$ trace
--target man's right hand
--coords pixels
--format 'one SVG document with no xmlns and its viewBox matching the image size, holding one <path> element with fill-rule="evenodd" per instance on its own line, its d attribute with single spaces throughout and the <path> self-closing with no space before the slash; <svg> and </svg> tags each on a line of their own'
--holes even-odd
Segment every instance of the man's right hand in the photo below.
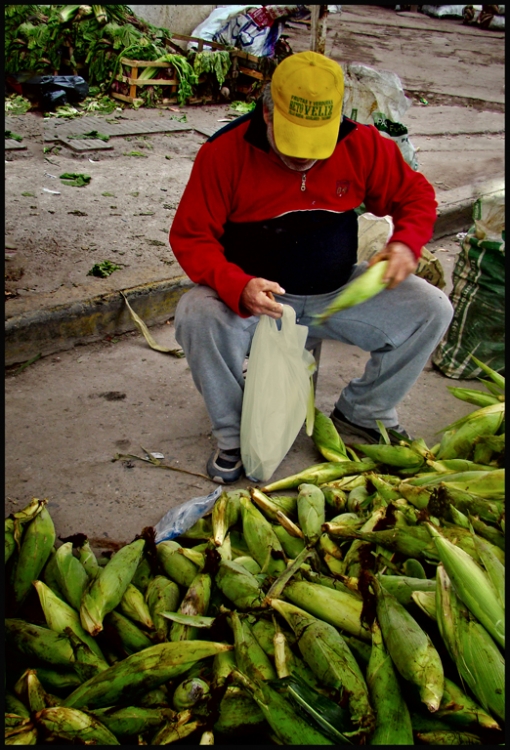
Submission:
<svg viewBox="0 0 510 750">
<path fill-rule="evenodd" d="M 275 319 L 281 318 L 283 313 L 283 306 L 272 298 L 273 293 L 280 294 L 284 294 L 285 290 L 277 283 L 261 278 L 252 278 L 245 287 L 240 298 L 240 305 L 241 309 L 251 315 L 259 316 L 265 314 Z"/>
</svg>

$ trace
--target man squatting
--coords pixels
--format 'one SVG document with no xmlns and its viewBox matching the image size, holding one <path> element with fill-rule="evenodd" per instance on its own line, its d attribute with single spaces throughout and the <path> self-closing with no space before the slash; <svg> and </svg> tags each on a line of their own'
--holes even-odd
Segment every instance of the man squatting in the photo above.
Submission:
<svg viewBox="0 0 510 750">
<path fill-rule="evenodd" d="M 282 60 L 253 111 L 232 121 L 201 146 L 170 230 L 170 243 L 177 259 L 195 286 L 179 300 L 175 317 L 176 338 L 184 351 L 195 383 L 205 402 L 217 446 L 207 462 L 207 472 L 215 482 L 226 484 L 237 481 L 243 474 L 240 446 L 240 424 L 244 384 L 243 367 L 260 314 L 280 319 L 284 302 L 294 308 L 297 322 L 309 327 L 313 315 L 323 311 L 345 285 L 368 266 L 357 262 L 357 208 L 361 205 L 377 216 L 391 216 L 395 227 L 387 246 L 370 261 L 388 260 L 386 289 L 368 301 L 337 313 L 312 331 L 313 340 L 334 339 L 371 353 L 363 374 L 343 388 L 330 416 L 344 441 L 378 442 L 380 435 L 375 420 L 406 435 L 398 420 L 396 406 L 414 384 L 449 325 L 454 310 L 445 294 L 414 274 L 422 248 L 432 237 L 437 207 L 434 190 L 424 176 L 407 165 L 394 141 L 382 136 L 374 126 L 361 124 L 342 115 L 344 85 L 342 69 L 337 63 L 315 52 L 301 52 Z"/>
</svg>

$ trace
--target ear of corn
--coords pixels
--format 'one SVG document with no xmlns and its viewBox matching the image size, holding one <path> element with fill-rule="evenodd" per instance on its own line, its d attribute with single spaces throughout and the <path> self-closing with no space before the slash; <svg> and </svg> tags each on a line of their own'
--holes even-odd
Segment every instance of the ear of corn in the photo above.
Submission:
<svg viewBox="0 0 510 750">
<path fill-rule="evenodd" d="M 229 685 L 220 703 L 219 710 L 219 716 L 214 725 L 214 731 L 229 736 L 241 730 L 246 732 L 255 729 L 260 728 L 265 722 L 265 717 L 257 703 L 241 688 L 235 685 Z"/>
<path fill-rule="evenodd" d="M 312 438 L 317 448 L 328 461 L 340 461 L 349 460 L 344 443 L 336 429 L 332 420 L 315 407 L 315 417 Z"/>
<path fill-rule="evenodd" d="M 281 503 L 275 501 L 257 488 L 250 488 L 250 496 L 255 504 L 264 514 L 268 520 L 275 521 L 277 520 L 277 514 L 283 511 Z"/>
<path fill-rule="evenodd" d="M 504 648 L 505 640 L 505 620 L 504 611 L 498 600 L 498 596 L 489 578 L 484 571 L 471 556 L 442 536 L 440 532 L 431 524 L 427 524 L 430 533 L 433 537 L 438 553 L 447 573 L 454 585 L 458 596 L 500 645 Z"/>
<path fill-rule="evenodd" d="M 163 722 L 172 720 L 175 716 L 175 712 L 169 708 L 148 708 L 136 706 L 118 708 L 113 711 L 109 708 L 103 709 L 96 709 L 91 713 L 114 735 L 121 738 L 127 738 L 139 735 L 144 733 L 151 729 L 155 729 L 160 726 Z"/>
<path fill-rule="evenodd" d="M 46 708 L 46 692 L 39 680 L 36 670 L 30 669 L 26 669 L 14 686 L 14 691 L 19 698 L 30 708 L 30 712 L 36 712 Z"/>
<path fill-rule="evenodd" d="M 293 559 L 305 548 L 305 542 L 303 537 L 299 538 L 289 532 L 288 528 L 280 524 L 278 524 L 273 526 L 273 530 L 279 540 L 284 552 L 288 558 Z"/>
<path fill-rule="evenodd" d="M 314 465 L 296 474 L 284 478 L 271 483 L 262 488 L 262 491 L 267 493 L 287 489 L 297 488 L 300 484 L 307 483 L 319 485 L 339 479 L 346 476 L 357 474 L 361 472 L 374 470 L 377 464 L 374 461 L 366 461 L 328 462 Z"/>
<path fill-rule="evenodd" d="M 471 354 L 471 357 L 477 366 L 481 368 L 484 373 L 489 376 L 489 377 L 495 385 L 503 391 L 505 390 L 505 377 L 497 372 L 488 365 L 484 363 Z"/>
<path fill-rule="evenodd" d="M 14 552 L 16 548 L 16 544 L 14 536 L 15 520 L 9 517 L 5 519 L 5 564 L 9 560 L 11 556 Z"/>
<path fill-rule="evenodd" d="M 330 589 L 324 586 L 306 581 L 294 581 L 286 586 L 283 594 L 285 598 L 308 613 L 350 634 L 365 640 L 370 640 L 370 632 L 361 621 L 361 614 L 363 606 L 362 600 L 351 593 L 345 593 L 339 590 Z"/>
<path fill-rule="evenodd" d="M 475 534 L 474 539 L 476 550 L 487 575 L 488 575 L 500 605 L 505 610 L 505 567 L 495 553 L 492 545 Z"/>
<path fill-rule="evenodd" d="M 247 490 L 232 490 L 223 492 L 213 506 L 212 515 L 212 527 L 214 543 L 218 546 L 222 544 L 228 531 L 231 526 L 235 525 L 239 517 L 240 509 L 239 501 L 241 496 L 248 496 Z"/>
<path fill-rule="evenodd" d="M 482 625 L 470 615 L 469 611 L 457 596 L 444 566 L 440 564 L 437 569 L 436 609 L 440 634 L 459 672 L 460 677 L 466 684 L 482 707 L 496 718 L 505 721 L 505 659 L 491 637 Z"/>
<path fill-rule="evenodd" d="M 373 582 L 376 595 L 376 607 L 377 617 L 383 636 L 384 642 L 395 666 L 404 679 L 408 680 L 417 686 L 422 701 L 431 712 L 437 711 L 441 702 L 444 688 L 444 674 L 441 659 L 429 636 L 399 602 L 381 586 L 378 580 L 374 578 Z"/>
<path fill-rule="evenodd" d="M 89 578 L 84 567 L 78 558 L 74 556 L 72 551 L 73 547 L 72 542 L 62 544 L 57 550 L 54 561 L 56 578 L 59 589 L 64 595 L 67 601 L 75 610 L 79 611 L 82 597 L 89 580 Z"/>
<path fill-rule="evenodd" d="M 87 681 L 65 698 L 63 705 L 78 708 L 85 706 L 91 708 L 115 705 L 121 695 L 124 699 L 141 695 L 188 671 L 195 662 L 221 652 L 230 650 L 232 646 L 221 643 L 195 640 L 157 644 L 132 655 L 118 662 L 97 676 Z"/>
<path fill-rule="evenodd" d="M 500 729 L 498 722 L 485 711 L 457 685 L 449 679 L 445 677 L 445 687 L 442 701 L 439 709 L 436 714 L 437 717 L 443 719 L 454 728 L 470 731 L 475 731 L 479 729 L 496 730 Z"/>
<path fill-rule="evenodd" d="M 41 581 L 33 581 L 36 588 L 41 606 L 47 623 L 50 628 L 58 633 L 63 633 L 68 626 L 76 636 L 87 644 L 99 660 L 100 664 L 106 666 L 106 662 L 98 643 L 89 633 L 85 631 L 81 624 L 79 615 L 72 607 L 57 597 L 48 586 Z"/>
<path fill-rule="evenodd" d="M 498 399 L 495 395 L 478 390 L 451 386 L 447 386 L 448 391 L 454 396 L 459 399 L 475 405 L 479 407 L 483 407 L 498 403 Z"/>
<path fill-rule="evenodd" d="M 435 592 L 421 591 L 416 591 L 412 593 L 412 601 L 431 619 L 437 622 L 437 617 L 435 599 Z"/>
<path fill-rule="evenodd" d="M 313 484 L 308 484 L 304 483 L 299 486 L 299 492 L 297 502 L 297 506 L 299 523 L 308 544 L 315 545 L 318 541 L 322 532 L 322 525 L 325 521 L 325 499 L 321 489 Z"/>
<path fill-rule="evenodd" d="M 237 682 L 243 686 L 259 707 L 265 719 L 279 740 L 282 744 L 329 745 L 335 744 L 313 727 L 294 709 L 291 704 L 265 681 L 258 678 L 250 678 L 237 668 L 234 673 Z"/>
<path fill-rule="evenodd" d="M 191 584 L 195 576 L 198 572 L 198 567 L 190 560 L 183 556 L 178 554 L 178 550 L 182 547 L 179 543 L 173 540 L 165 541 L 159 543 L 156 548 L 158 559 L 167 576 L 181 586 L 188 588 Z"/>
<path fill-rule="evenodd" d="M 346 506 L 347 498 L 346 492 L 340 489 L 323 486 L 322 488 L 326 503 L 334 512 L 338 514 L 345 510 Z"/>
<path fill-rule="evenodd" d="M 99 721 L 90 715 L 76 709 L 60 706 L 51 708 L 47 708 L 38 712 L 34 716 L 35 723 L 51 733 L 65 740 L 71 741 L 78 739 L 84 742 L 107 745 L 119 745 L 117 738 Z"/>
<path fill-rule="evenodd" d="M 140 561 L 145 543 L 144 539 L 140 539 L 120 548 L 92 582 L 83 595 L 80 610 L 80 618 L 84 629 L 92 635 L 97 635 L 102 629 L 102 623 L 104 616 L 118 606 L 133 576 Z"/>
<path fill-rule="evenodd" d="M 94 578 L 100 573 L 100 567 L 96 557 L 87 539 L 85 539 L 83 543 L 77 548 L 78 554 L 78 558 L 82 564 L 90 579 Z"/>
<path fill-rule="evenodd" d="M 504 419 L 504 405 L 498 402 L 474 412 L 457 427 L 453 433 L 447 435 L 440 443 L 440 447 L 436 454 L 436 459 L 441 460 L 457 458 L 468 458 L 473 448 L 473 443 L 479 436 L 492 435 L 496 433 Z"/>
<path fill-rule="evenodd" d="M 362 274 L 361 274 L 346 286 L 322 313 L 315 316 L 312 325 L 322 325 L 334 314 L 340 311 L 364 302 L 381 292 L 387 286 L 387 282 L 383 281 L 388 265 L 388 261 L 382 260 L 367 268 Z"/>
<path fill-rule="evenodd" d="M 251 555 L 262 566 L 262 571 L 274 575 L 281 573 L 286 567 L 283 558 L 283 551 L 280 543 L 274 532 L 270 523 L 264 516 L 253 504 L 251 498 L 242 497 L 240 501 L 243 529 L 243 533 Z"/>
<path fill-rule="evenodd" d="M 29 623 L 24 620 L 15 618 L 10 618 L 5 620 L 6 635 L 8 644 L 15 647 L 28 657 L 34 657 L 46 664 L 64 667 L 70 666 L 74 659 L 73 649 L 67 637 L 45 627 Z"/>
<path fill-rule="evenodd" d="M 275 679 L 277 675 L 273 664 L 260 645 L 252 631 L 251 627 L 245 618 L 241 618 L 235 610 L 231 612 L 229 621 L 233 631 L 234 638 L 236 663 L 239 669 L 252 679 L 259 679 L 264 680 Z"/>
<path fill-rule="evenodd" d="M 271 600 L 271 604 L 286 620 L 296 635 L 300 652 L 308 665 L 323 684 L 334 688 L 343 690 L 347 698 L 352 721 L 361 732 L 371 732 L 374 726 L 375 716 L 369 699 L 368 690 L 364 677 L 355 659 L 346 643 L 337 630 L 331 625 L 310 615 L 300 608 L 281 600 Z"/>
<path fill-rule="evenodd" d="M 469 523 L 471 524 L 471 528 L 475 531 L 477 536 L 482 538 L 491 544 L 492 549 L 493 547 L 499 548 L 504 554 L 506 548 L 505 541 L 505 536 L 503 532 L 496 528 L 481 521 L 477 518 L 469 514 Z"/>
<path fill-rule="evenodd" d="M 428 579 L 416 578 L 405 575 L 382 575 L 378 574 L 378 578 L 382 586 L 400 602 L 403 606 L 407 606 L 411 603 L 413 593 L 417 591 L 431 592 L 435 593 L 436 587 L 436 583 L 435 579 Z"/>
<path fill-rule="evenodd" d="M 410 714 L 402 694 L 392 661 L 383 642 L 381 631 L 376 619 L 372 626 L 372 647 L 366 675 L 370 695 L 376 714 L 375 730 L 370 740 L 370 745 L 414 745 Z"/>
<path fill-rule="evenodd" d="M 180 598 L 180 593 L 176 583 L 167 578 L 166 576 L 159 575 L 150 581 L 145 592 L 145 600 L 149 609 L 154 626 L 155 632 L 155 641 L 160 642 L 167 640 L 171 622 L 160 614 L 165 611 L 176 611 L 178 607 Z"/>
<path fill-rule="evenodd" d="M 147 604 L 141 591 L 131 583 L 129 583 L 118 605 L 119 611 L 134 622 L 149 630 L 154 630 L 154 624 Z"/>
<path fill-rule="evenodd" d="M 262 591 L 260 581 L 242 565 L 238 565 L 235 561 L 222 561 L 219 566 L 215 579 L 217 585 L 224 595 L 241 610 L 255 608 L 260 606 L 264 597 L 264 592 Z"/>
<path fill-rule="evenodd" d="M 400 445 L 370 444 L 354 444 L 354 449 L 361 452 L 378 463 L 380 463 L 401 468 L 418 468 L 424 464 L 424 460 L 422 456 L 410 447 Z"/>
<path fill-rule="evenodd" d="M 198 573 L 185 595 L 179 607 L 178 613 L 181 614 L 194 616 L 207 614 L 211 593 L 211 586 L 212 584 L 210 575 L 206 573 Z M 198 636 L 198 629 L 175 622 L 171 625 L 169 637 L 171 641 L 188 640 L 192 640 Z"/>
<path fill-rule="evenodd" d="M 52 551 L 56 537 L 53 521 L 45 505 L 28 524 L 23 536 L 20 550 L 16 560 L 12 585 L 15 609 L 19 608 L 26 598 L 32 586 L 32 581 L 37 580 Z"/>
<path fill-rule="evenodd" d="M 119 638 L 126 656 L 133 654 L 153 645 L 149 637 L 131 620 L 119 612 L 114 610 L 105 616 L 104 623 L 106 630 L 112 629 Z"/>
</svg>

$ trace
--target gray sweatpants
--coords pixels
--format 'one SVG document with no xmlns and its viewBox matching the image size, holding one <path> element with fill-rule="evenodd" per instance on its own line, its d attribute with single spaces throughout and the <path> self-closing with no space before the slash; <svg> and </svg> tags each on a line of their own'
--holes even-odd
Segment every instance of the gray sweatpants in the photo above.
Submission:
<svg viewBox="0 0 510 750">
<path fill-rule="evenodd" d="M 453 314 L 451 303 L 444 293 L 419 277 L 412 275 L 392 290 L 384 290 L 375 297 L 352 308 L 337 313 L 322 325 L 309 328 L 309 342 L 321 339 L 333 339 L 356 346 L 371 353 L 362 377 L 353 379 L 342 391 L 336 405 L 349 420 L 361 426 L 376 428 L 376 420 L 380 420 L 387 428 L 398 425 L 396 406 L 414 384 L 449 325 Z M 203 397 L 212 425 L 213 434 L 221 449 L 232 449 L 240 446 L 240 423 L 244 385 L 243 364 L 249 352 L 258 317 L 241 318 L 226 305 L 210 287 L 197 285 L 181 297 L 175 313 L 176 339 L 184 351 L 196 386 Z M 338 290 L 327 294 L 309 296 L 275 295 L 276 300 L 294 307 L 298 324 L 310 326 L 311 316 L 324 310 L 337 294 Z M 367 267 L 365 262 L 355 267 L 351 279 Z"/>
</svg>

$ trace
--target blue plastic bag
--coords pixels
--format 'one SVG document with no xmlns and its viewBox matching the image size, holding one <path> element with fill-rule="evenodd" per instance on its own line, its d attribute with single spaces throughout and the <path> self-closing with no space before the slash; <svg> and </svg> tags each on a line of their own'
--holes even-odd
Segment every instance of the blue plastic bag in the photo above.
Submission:
<svg viewBox="0 0 510 750">
<path fill-rule="evenodd" d="M 223 489 L 220 485 L 208 495 L 193 498 L 186 502 L 168 511 L 158 523 L 154 526 L 155 536 L 155 543 L 157 544 L 163 541 L 175 539 L 193 526 L 196 521 L 201 518 L 210 511 L 221 494 Z"/>
</svg>

